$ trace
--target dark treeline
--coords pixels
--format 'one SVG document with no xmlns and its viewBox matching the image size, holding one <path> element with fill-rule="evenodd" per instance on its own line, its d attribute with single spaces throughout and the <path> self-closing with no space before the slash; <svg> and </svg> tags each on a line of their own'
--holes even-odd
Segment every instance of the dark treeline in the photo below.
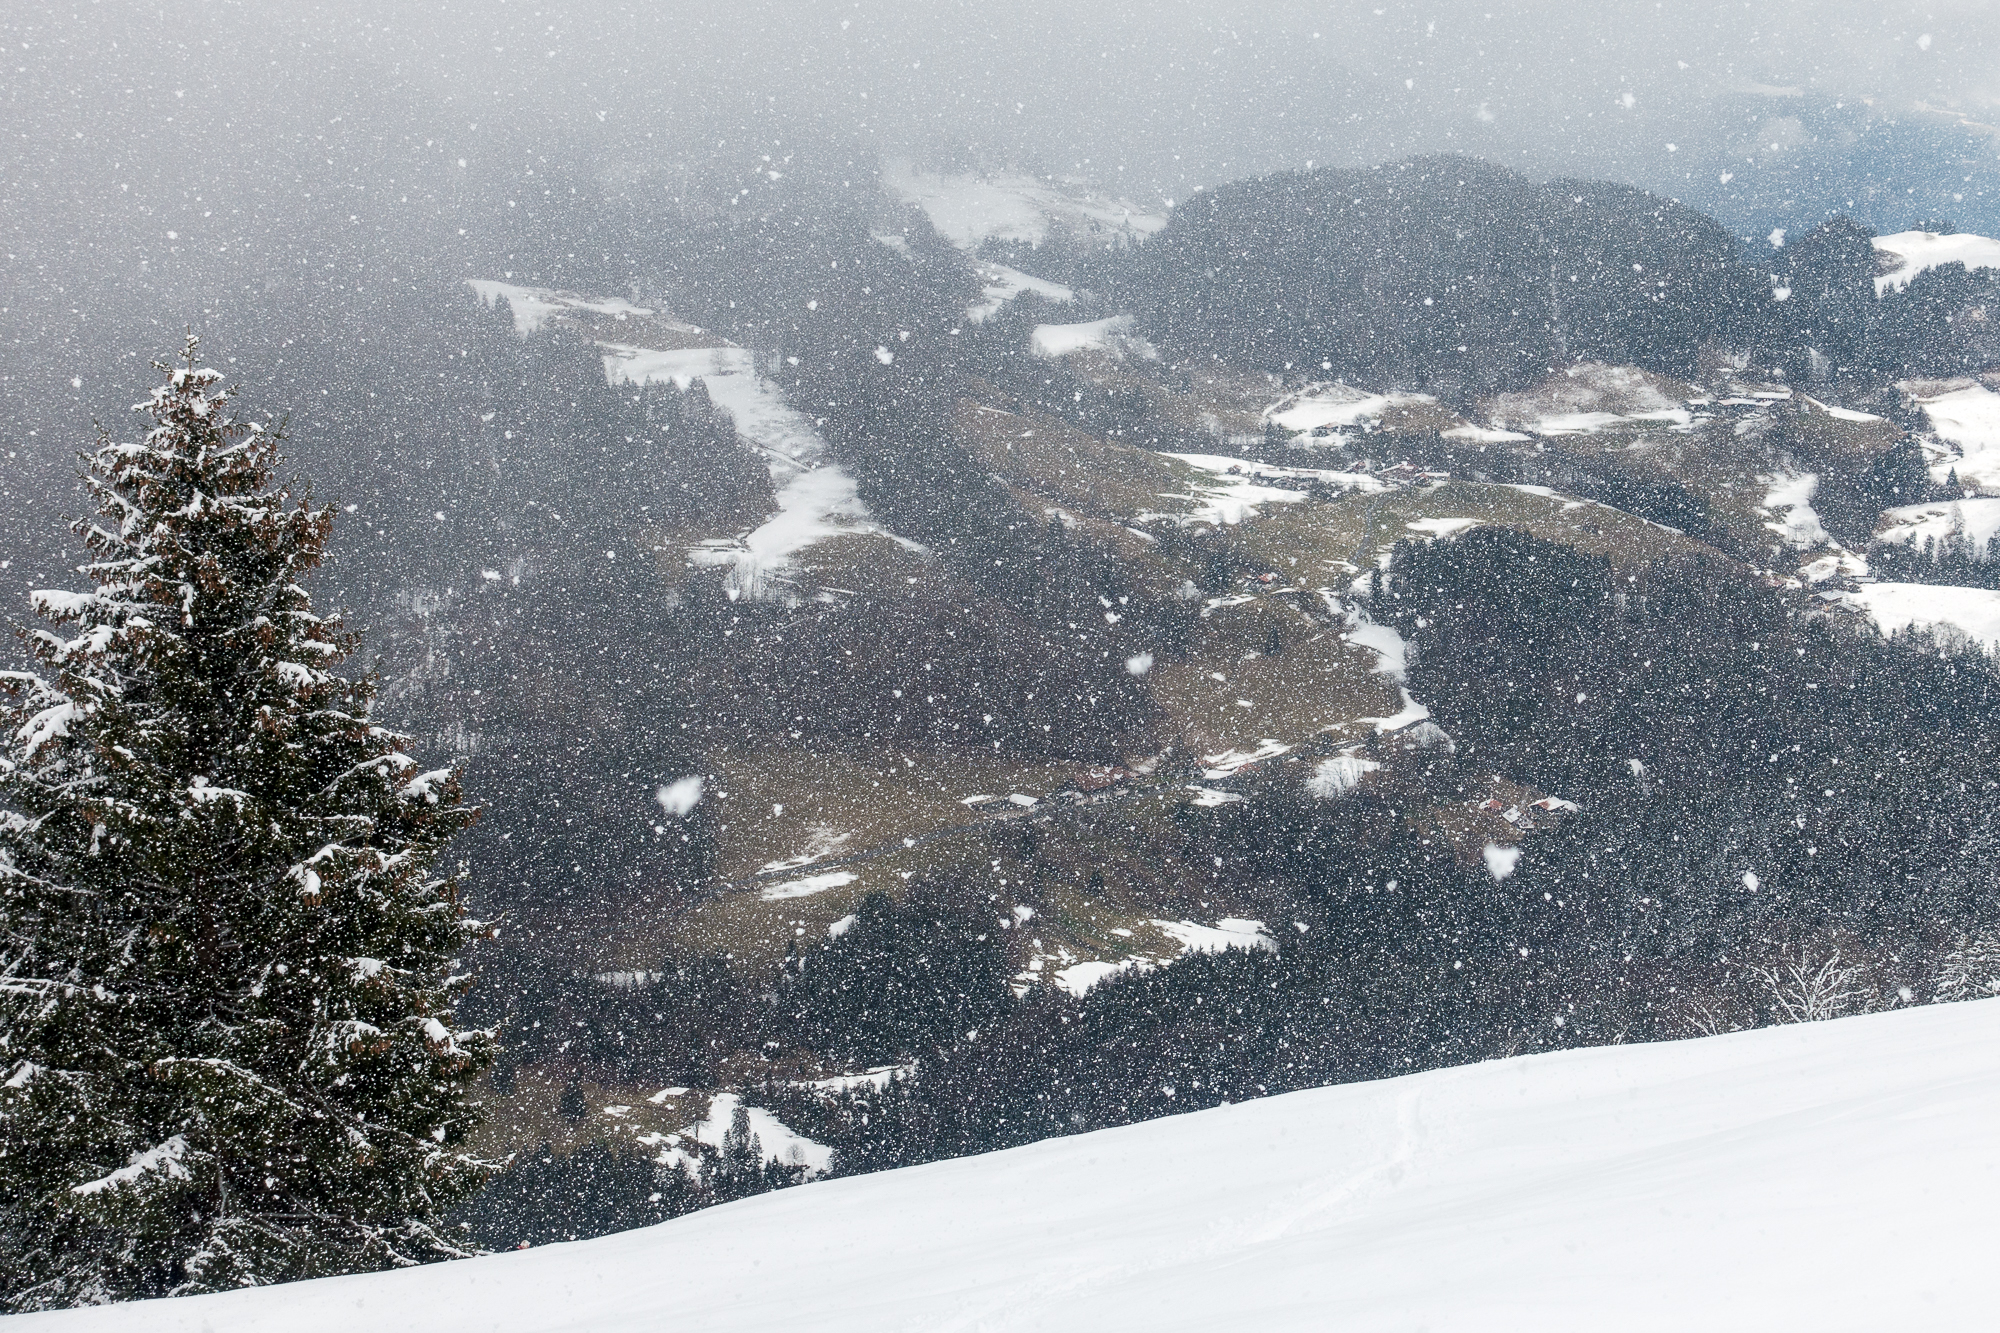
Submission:
<svg viewBox="0 0 2000 1333">
<path fill-rule="evenodd" d="M 1627 186 L 1560 180 L 1538 185 L 1490 163 L 1447 155 L 1364 169 L 1293 172 L 1223 186 L 1180 204 L 1165 232 L 1106 275 L 1106 285 L 1142 311 L 1146 331 L 1173 354 L 1431 391 L 1454 403 L 1529 384 L 1577 360 L 1599 360 L 1692 379 L 1705 352 L 1724 348 L 1784 370 L 1794 382 L 1970 373 L 2000 360 L 2000 338 L 1978 313 L 1993 297 L 2000 275 L 1947 264 L 1878 299 L 1871 234 L 1844 217 L 1824 224 L 1775 253 L 1748 258 L 1735 236 L 1692 209 Z"/>
<path fill-rule="evenodd" d="M 1983 548 L 1959 533 L 1940 540 L 1928 536 L 1921 545 L 1885 544 L 1871 550 L 1869 558 L 1873 574 L 1882 581 L 1913 582 L 1995 589 L 2000 589 L 2000 537 L 1988 538 Z"/>
<path fill-rule="evenodd" d="M 1147 246 L 1137 282 L 1152 333 L 1177 352 L 1276 369 L 1288 364 L 1366 383 L 1422 387 L 1459 401 L 1537 381 L 1553 366 L 1595 359 L 1691 377 L 1704 346 L 1748 343 L 1769 296 L 1728 231 L 1690 209 L 1628 187 L 1563 180 L 1540 186 L 1499 167 L 1469 158 L 1438 157 L 1367 169 L 1283 173 L 1202 193 L 1177 208 L 1171 225 Z"/>
</svg>

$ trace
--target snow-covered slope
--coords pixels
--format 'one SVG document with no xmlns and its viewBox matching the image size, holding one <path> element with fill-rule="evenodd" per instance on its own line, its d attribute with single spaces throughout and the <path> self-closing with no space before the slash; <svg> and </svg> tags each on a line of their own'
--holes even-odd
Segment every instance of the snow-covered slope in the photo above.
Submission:
<svg viewBox="0 0 2000 1333">
<path fill-rule="evenodd" d="M 764 456 L 774 487 L 777 512 L 747 534 L 714 540 L 691 552 L 695 564 L 727 567 L 729 595 L 758 598 L 784 595 L 776 585 L 785 583 L 799 553 L 816 543 L 847 534 L 884 537 L 913 552 L 922 548 L 875 524 L 851 476 L 834 461 L 810 419 L 785 402 L 780 389 L 757 371 L 757 354 L 748 348 L 732 347 L 655 350 L 601 342 L 608 376 L 616 383 L 672 382 L 684 390 L 701 378 L 713 401 L 732 415 L 738 434 Z"/>
<path fill-rule="evenodd" d="M 1840 596 L 1869 616 L 1884 635 L 1915 627 L 1961 635 L 1991 652 L 2000 651 L 2000 591 L 1974 587 L 1894 582 L 1871 582 Z"/>
<path fill-rule="evenodd" d="M 1011 173 L 949 175 L 923 172 L 904 160 L 891 160 L 883 164 L 881 183 L 894 197 L 923 209 L 938 232 L 953 244 L 970 251 L 988 239 L 1040 246 L 1056 229 L 1098 244 L 1139 240 L 1165 227 L 1165 210 L 1155 210 L 1103 193 L 1087 182 Z"/>
<path fill-rule="evenodd" d="M 2000 1002 L 1986 1001 L 1663 1045 L 1608 1048 L 1513 1060 L 1278 1097 L 984 1156 L 784 1191 L 601 1240 L 390 1274 L 14 1320 L 19 1333 L 404 1333 L 652 1330 L 1264 1330 L 1598 1330 L 1974 1328 L 1992 1321 L 1991 1257 L 2000 1238 L 2000 1139 L 1991 1130 L 2000 1087 Z"/>
<path fill-rule="evenodd" d="M 1960 484 L 1989 493 L 2000 490 L 2000 395 L 1974 379 L 1903 382 L 1900 386 L 1909 402 L 1923 411 L 1938 442 L 1926 446 L 1930 475 L 1941 484 L 1955 474 Z"/>
<path fill-rule="evenodd" d="M 1944 234 L 1921 231 L 1908 231 L 1874 238 L 1879 270 L 1875 285 L 1878 297 L 1892 290 L 1901 291 L 1922 272 L 1953 262 L 1962 263 L 1967 269 L 2000 268 L 2000 241 L 1973 234 Z"/>
</svg>

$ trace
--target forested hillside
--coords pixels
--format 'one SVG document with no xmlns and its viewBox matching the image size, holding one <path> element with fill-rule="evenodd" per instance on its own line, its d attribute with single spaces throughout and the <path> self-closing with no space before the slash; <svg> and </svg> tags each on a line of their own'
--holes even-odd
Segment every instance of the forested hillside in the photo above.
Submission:
<svg viewBox="0 0 2000 1333">
<path fill-rule="evenodd" d="M 1879 238 L 1843 219 L 1758 251 L 1690 208 L 1622 184 L 1530 179 L 1467 157 L 1283 173 L 1207 189 L 1158 216 L 1077 181 L 872 169 L 804 151 L 752 172 L 640 182 L 611 203 L 550 207 L 537 246 L 462 281 L 412 272 L 370 273 L 356 289 L 271 288 L 220 308 L 207 339 L 250 400 L 290 414 L 291 459 L 335 505 L 330 581 L 381 675 L 380 712 L 436 764 L 457 763 L 482 819 L 452 843 L 472 912 L 492 926 L 460 1017 L 497 1038 L 475 1149 L 507 1168 L 450 1217 L 458 1242 L 494 1248 L 598 1234 L 815 1177 L 912 1164 L 1294 1090 L 1573 1046 L 1652 1041 L 1964 997 L 1996 983 L 1999 355 L 1987 316 L 2000 259 L 1941 226 Z"/>
</svg>

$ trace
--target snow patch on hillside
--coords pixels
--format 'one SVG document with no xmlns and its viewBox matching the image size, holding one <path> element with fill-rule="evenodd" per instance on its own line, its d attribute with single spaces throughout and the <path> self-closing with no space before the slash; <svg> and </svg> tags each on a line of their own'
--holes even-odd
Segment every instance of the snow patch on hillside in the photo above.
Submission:
<svg viewBox="0 0 2000 1333">
<path fill-rule="evenodd" d="M 1339 382 L 1322 382 L 1309 385 L 1265 409 L 1263 418 L 1284 430 L 1308 433 L 1371 427 L 1390 411 L 1400 407 L 1434 406 L 1437 400 L 1429 395 L 1403 392 L 1373 393 Z"/>
<path fill-rule="evenodd" d="M 1908 231 L 1873 238 L 1879 272 L 1874 281 L 1878 298 L 1892 290 L 1901 291 L 1919 274 L 1949 263 L 1962 263 L 1967 269 L 2000 268 L 2000 241 L 1973 234 L 1943 234 L 1921 231 Z"/>
<path fill-rule="evenodd" d="M 1166 215 L 1104 194 L 1081 180 L 1036 177 L 1022 173 L 968 174 L 931 174 L 916 169 L 907 159 L 884 162 L 880 182 L 892 195 L 923 210 L 938 233 L 958 248 L 972 250 L 988 239 L 1040 246 L 1057 227 L 1082 237 L 1131 243 L 1166 227 Z"/>
<path fill-rule="evenodd" d="M 1916 626 L 1962 635 L 1990 653 L 2000 651 L 2000 590 L 1942 585 L 1882 582 L 1861 585 L 1857 590 L 1842 595 L 1844 601 L 1866 613 L 1885 636 Z"/>
<path fill-rule="evenodd" d="M 760 890 L 760 898 L 768 903 L 811 896 L 852 883 L 859 877 L 852 871 L 837 870 L 817 875 L 804 877 L 769 886 Z"/>
<path fill-rule="evenodd" d="M 1380 763 L 1362 756 L 1351 749 L 1320 761 L 1306 784 L 1307 794 L 1324 799 L 1336 799 L 1355 789 L 1368 774 L 1382 768 Z"/>
<path fill-rule="evenodd" d="M 1131 356 L 1149 360 L 1158 360 L 1158 352 L 1148 341 L 1134 332 L 1134 318 L 1129 315 L 1117 315 L 1093 321 L 1071 324 L 1038 325 L 1031 334 L 1030 349 L 1034 356 L 1051 359 L 1085 351 L 1099 351 L 1122 357 Z"/>
<path fill-rule="evenodd" d="M 1614 1046 L 1503 1060 L 1280 1096 L 972 1157 L 779 1191 L 602 1239 L 388 1272 L 195 1297 L 15 1317 L 19 1333 L 408 1333 L 633 1333 L 663 1327 L 746 1333 L 796 1326 L 832 1333 L 944 1327 L 1055 1333 L 1252 1328 L 1263 1333 L 1598 1330 L 1984 1328 L 1992 1321 L 1991 1255 L 2000 1243 L 2000 1141 L 1991 1126 L 2000 1095 L 2000 1002 L 1977 1001 L 1674 1043 Z"/>
<path fill-rule="evenodd" d="M 506 299 L 511 307 L 516 331 L 523 335 L 539 331 L 552 317 L 579 312 L 606 316 L 619 320 L 653 317 L 654 311 L 617 298 L 595 299 L 564 291 L 516 285 L 500 281 L 474 279 L 467 282 L 485 305 L 492 307 L 501 299 Z M 698 333 L 692 326 L 680 326 Z"/>
<path fill-rule="evenodd" d="M 1217 753 L 1202 756 L 1202 777 L 1211 781 L 1227 778 L 1243 768 L 1286 754 L 1293 748 L 1289 745 L 1274 738 L 1262 738 L 1254 749 L 1246 751 L 1234 748 Z"/>
<path fill-rule="evenodd" d="M 1784 545 L 1793 549 L 1806 550 L 1833 543 L 1811 503 L 1818 484 L 1818 474 L 1807 472 L 1778 474 L 1764 478 L 1767 490 L 1762 508 L 1774 516 L 1763 525 L 1777 534 Z"/>
<path fill-rule="evenodd" d="M 1068 287 L 1041 279 L 1016 269 L 996 263 L 981 262 L 973 265 L 983 284 L 983 302 L 967 309 L 966 317 L 974 323 L 982 323 L 1001 311 L 1008 302 L 1025 293 L 1032 292 L 1053 303 L 1064 304 L 1074 301 L 1076 293 Z"/>
<path fill-rule="evenodd" d="M 764 456 L 774 487 L 777 512 L 757 528 L 737 539 L 712 539 L 690 551 L 694 564 L 726 567 L 728 595 L 759 599 L 777 596 L 793 571 L 799 553 L 820 542 L 846 535 L 879 535 L 917 553 L 924 548 L 875 524 L 851 476 L 829 458 L 827 446 L 808 418 L 787 403 L 776 386 L 758 372 L 755 352 L 739 347 L 662 350 L 603 343 L 607 375 L 616 383 L 670 382 L 683 389 L 701 378 L 712 401 L 732 415 L 738 434 Z"/>
<path fill-rule="evenodd" d="M 1832 405 L 1810 396 L 1802 395 L 1802 400 L 1811 407 L 1837 420 L 1858 424 L 1879 423 L 1887 419 L 1876 415 Z"/>
<path fill-rule="evenodd" d="M 1922 409 L 1943 448 L 1926 449 L 1931 479 L 1943 485 L 1954 471 L 1961 485 L 1987 492 L 2000 492 L 2000 396 L 1976 380 L 1961 379 L 1937 382 L 1909 381 L 1898 384 L 1912 404 Z"/>
<path fill-rule="evenodd" d="M 2000 534 L 2000 498 L 1975 498 L 1893 508 L 1883 512 L 1875 540 L 1885 544 L 1906 545 L 1920 550 L 1927 539 L 1942 545 L 1951 538 L 1961 538 L 1970 546 L 1975 558 L 1983 558 L 1988 542 Z"/>
<path fill-rule="evenodd" d="M 1441 434 L 1446 438 L 1464 440 L 1473 443 L 1513 443 L 1529 441 L 1532 437 L 1524 433 L 1467 423 L 1444 430 Z"/>
<path fill-rule="evenodd" d="M 824 1174 L 831 1168 L 833 1152 L 830 1147 L 815 1142 L 793 1131 L 768 1110 L 752 1106 L 747 1108 L 749 1130 L 759 1141 L 763 1162 L 806 1166 L 808 1178 Z M 711 1099 L 706 1119 L 692 1130 L 693 1137 L 705 1145 L 718 1149 L 722 1147 L 741 1099 L 735 1093 L 721 1092 Z"/>
<path fill-rule="evenodd" d="M 1693 418 L 1681 386 L 1633 366 L 1587 362 L 1572 366 L 1530 390 L 1496 396 L 1485 403 L 1482 410 L 1492 425 L 1543 436 L 1664 427 L 1690 429 Z"/>
<path fill-rule="evenodd" d="M 1213 927 L 1186 920 L 1153 919 L 1145 922 L 1178 946 L 1178 952 L 1168 955 L 1135 955 L 1121 959 L 1075 962 L 1052 973 L 1056 984 L 1079 998 L 1111 976 L 1130 971 L 1145 972 L 1195 954 L 1237 949 L 1275 952 L 1278 946 L 1261 920 L 1222 918 Z M 1019 977 L 1016 990 L 1025 989 Z"/>
<path fill-rule="evenodd" d="M 1226 455 L 1179 453 L 1165 455 L 1207 474 L 1200 477 L 1190 495 L 1169 497 L 1195 501 L 1197 508 L 1178 514 L 1146 513 L 1137 520 L 1171 519 L 1183 525 L 1204 522 L 1219 526 L 1234 525 L 1257 516 L 1262 505 L 1303 503 L 1309 497 L 1307 488 L 1316 483 L 1348 491 L 1375 492 L 1390 489 L 1390 483 L 1368 473 L 1269 466 Z"/>
</svg>

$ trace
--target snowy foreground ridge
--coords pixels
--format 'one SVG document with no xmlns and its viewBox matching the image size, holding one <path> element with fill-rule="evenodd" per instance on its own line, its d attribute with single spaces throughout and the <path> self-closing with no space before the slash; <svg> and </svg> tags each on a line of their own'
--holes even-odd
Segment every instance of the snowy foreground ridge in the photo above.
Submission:
<svg viewBox="0 0 2000 1333">
<path fill-rule="evenodd" d="M 985 1156 L 781 1191 L 606 1239 L 387 1274 L 18 1319 L 8 1329 L 167 1333 L 487 1333 L 638 1333 L 642 1330 L 1343 1330 L 1859 1330 L 1993 1326 L 1992 1258 L 2000 1241 L 2000 1001 L 1983 1001 L 1685 1042 L 1559 1053 L 1284 1096 Z"/>
</svg>

